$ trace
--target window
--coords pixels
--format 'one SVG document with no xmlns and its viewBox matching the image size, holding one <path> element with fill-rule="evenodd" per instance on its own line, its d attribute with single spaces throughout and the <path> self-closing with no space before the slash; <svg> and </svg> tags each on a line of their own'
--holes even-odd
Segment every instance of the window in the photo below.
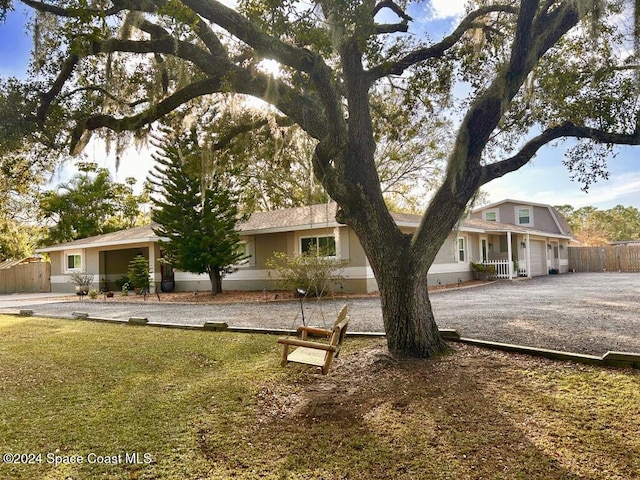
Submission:
<svg viewBox="0 0 640 480">
<path fill-rule="evenodd" d="M 237 243 L 234 249 L 235 253 L 240 255 L 241 259 L 247 257 L 248 255 L 248 251 L 247 244 L 248 243 L 240 241 L 242 242 Z"/>
<path fill-rule="evenodd" d="M 255 267 L 255 252 L 254 245 L 252 240 L 241 240 L 235 247 L 234 252 L 240 255 L 240 258 L 235 262 L 234 268 L 242 268 Z"/>
<path fill-rule="evenodd" d="M 495 211 L 488 211 L 484 213 L 485 217 L 485 220 L 488 221 L 497 222 L 497 212 Z"/>
<path fill-rule="evenodd" d="M 331 236 L 324 236 L 320 237 L 304 237 L 300 239 L 300 253 L 307 253 L 317 248 L 322 254 L 329 256 L 335 256 L 336 252 L 335 237 Z"/>
<path fill-rule="evenodd" d="M 530 208 L 517 208 L 516 210 L 517 222 L 518 225 L 530 225 L 533 223 L 532 220 L 532 213 Z"/>
<path fill-rule="evenodd" d="M 457 261 L 460 262 L 464 262 L 466 261 L 465 248 L 465 239 L 461 237 L 460 236 L 457 240 Z"/>
<path fill-rule="evenodd" d="M 67 255 L 67 269 L 72 270 L 77 270 L 82 268 L 82 266 L 81 255 L 77 254 L 72 254 L 74 255 Z"/>
</svg>

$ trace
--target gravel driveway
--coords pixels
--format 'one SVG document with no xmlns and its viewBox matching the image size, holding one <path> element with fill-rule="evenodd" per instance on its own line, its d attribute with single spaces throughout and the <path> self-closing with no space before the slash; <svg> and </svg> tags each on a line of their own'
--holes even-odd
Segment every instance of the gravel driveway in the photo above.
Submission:
<svg viewBox="0 0 640 480">
<path fill-rule="evenodd" d="M 495 282 L 489 285 L 467 289 L 453 289 L 435 293 L 430 297 L 439 328 L 455 328 L 465 337 L 582 353 L 601 355 L 610 350 L 640 353 L 640 274 L 614 273 L 592 274 L 547 275 L 529 280 Z M 181 304 L 128 304 L 94 301 L 29 304 L 28 299 L 21 308 L 33 309 L 35 313 L 68 316 L 74 311 L 83 311 L 99 317 L 127 319 L 132 316 L 145 316 L 152 322 L 164 322 L 202 325 L 205 321 L 225 321 L 231 326 L 252 326 L 293 329 L 301 324 L 300 303 L 291 302 L 215 305 Z M 345 301 L 350 305 L 350 331 L 383 331 L 379 298 L 364 298 Z M 344 301 L 324 300 L 306 300 L 304 307 L 307 324 L 330 326 Z M 0 310 L 4 306 L 0 297 Z"/>
</svg>

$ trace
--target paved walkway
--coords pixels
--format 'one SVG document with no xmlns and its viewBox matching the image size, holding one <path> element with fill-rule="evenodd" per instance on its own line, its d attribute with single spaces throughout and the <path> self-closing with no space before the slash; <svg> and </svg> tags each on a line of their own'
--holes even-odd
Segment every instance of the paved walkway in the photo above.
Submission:
<svg viewBox="0 0 640 480">
<path fill-rule="evenodd" d="M 577 274 L 555 275 L 514 282 L 496 282 L 486 286 L 468 289 L 454 289 L 435 293 L 430 297 L 438 325 L 442 328 L 454 328 L 466 337 L 566 351 L 601 355 L 610 350 L 640 353 L 640 274 L 608 273 L 604 274 Z M 220 305 L 136 303 L 128 304 L 96 300 L 71 301 L 50 301 L 37 297 L 25 297 L 23 301 L 0 295 L 0 311 L 14 311 L 18 308 L 31 309 L 37 314 L 68 316 L 75 311 L 88 312 L 91 316 L 115 319 L 127 319 L 133 316 L 147 317 L 150 322 L 201 325 L 208 321 L 225 322 L 231 326 L 295 329 L 301 322 L 300 304 L 296 302 L 280 302 Z M 306 324 L 330 326 L 344 302 L 350 306 L 350 331 L 384 331 L 379 298 L 339 300 L 306 300 L 304 306 Z"/>
</svg>

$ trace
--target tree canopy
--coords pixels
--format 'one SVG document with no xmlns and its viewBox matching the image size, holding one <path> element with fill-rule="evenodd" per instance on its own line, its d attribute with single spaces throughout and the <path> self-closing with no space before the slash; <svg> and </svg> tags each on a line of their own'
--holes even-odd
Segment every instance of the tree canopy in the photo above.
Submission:
<svg viewBox="0 0 640 480">
<path fill-rule="evenodd" d="M 555 207 L 565 216 L 571 227 L 573 234 L 580 243 L 587 246 L 596 246 L 618 241 L 640 240 L 640 211 L 634 207 L 625 207 L 621 205 L 605 210 L 590 206 L 581 207 L 576 209 L 569 204 Z"/>
<path fill-rule="evenodd" d="M 635 4 L 622 0 L 473 0 L 449 33 L 435 40 L 422 16 L 421 3 L 386 0 L 322 0 L 310 3 L 285 0 L 242 0 L 234 9 L 216 0 L 99 0 L 94 2 L 22 0 L 37 12 L 34 21 L 34 79 L 27 85 L 13 85 L 29 93 L 18 111 L 21 119 L 14 127 L 31 133 L 30 139 L 56 149 L 81 150 L 92 134 L 142 137 L 157 121 L 178 111 L 187 119 L 190 107 L 215 95 L 255 97 L 270 105 L 284 121 L 295 124 L 315 141 L 312 159 L 314 176 L 339 206 L 338 219 L 353 229 L 360 240 L 378 282 L 389 349 L 396 354 L 426 357 L 447 349 L 436 328 L 427 293 L 427 274 L 440 248 L 478 188 L 527 164 L 543 146 L 565 138 L 577 139 L 565 162 L 574 177 L 587 185 L 606 173 L 606 162 L 615 144 L 636 145 L 640 142 L 638 107 L 638 54 L 632 39 L 640 37 Z M 416 232 L 408 236 L 396 225 L 385 204 L 380 166 L 375 153 L 386 146 L 376 131 L 375 112 L 380 101 L 386 106 L 398 96 L 407 115 L 420 112 L 424 119 L 446 110 L 456 119 L 444 173 Z M 268 68 L 270 61 L 278 66 L 277 73 Z M 396 141 L 406 142 L 405 132 Z"/>
<path fill-rule="evenodd" d="M 80 172 L 72 177 L 68 182 L 60 184 L 56 189 L 43 192 L 40 197 L 39 214 L 42 219 L 51 224 L 46 235 L 45 243 L 61 243 L 133 227 L 150 221 L 143 216 L 142 207 L 148 200 L 148 194 L 144 191 L 138 195 L 132 190 L 137 179 L 130 177 L 123 183 L 114 181 L 108 169 L 98 167 L 93 163 L 81 163 L 79 166 Z"/>
</svg>

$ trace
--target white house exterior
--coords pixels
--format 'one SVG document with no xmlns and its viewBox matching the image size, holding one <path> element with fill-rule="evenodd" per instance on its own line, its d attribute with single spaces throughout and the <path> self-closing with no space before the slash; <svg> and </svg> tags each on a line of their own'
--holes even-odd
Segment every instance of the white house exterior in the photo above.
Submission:
<svg viewBox="0 0 640 480">
<path fill-rule="evenodd" d="M 567 272 L 567 247 L 572 238 L 565 219 L 550 206 L 506 200 L 474 211 L 471 218 L 461 222 L 443 244 L 429 272 L 429 283 L 434 285 L 457 283 L 473 279 L 470 262 L 494 262 L 498 267 L 499 277 L 510 278 L 517 276 L 512 260 L 517 260 L 518 274 L 526 276 L 545 275 L 554 270 Z M 255 213 L 238 227 L 249 260 L 223 279 L 223 288 L 230 290 L 268 290 L 278 288 L 277 273 L 266 265 L 273 252 L 284 252 L 290 256 L 298 255 L 314 244 L 329 247 L 336 258 L 349 261 L 342 273 L 344 279 L 337 288 L 345 292 L 373 292 L 379 290 L 372 270 L 356 235 L 349 227 L 335 221 L 336 203 Z M 115 281 L 126 274 L 129 261 L 139 253 L 149 260 L 155 289 L 161 290 L 168 280 L 179 291 L 210 290 L 209 276 L 174 271 L 160 262 L 162 250 L 152 225 L 140 227 L 41 248 L 37 252 L 49 254 L 51 259 L 51 287 L 54 292 L 74 291 L 67 275 L 77 270 L 94 274 L 96 287 L 115 289 Z M 421 216 L 406 214 L 392 214 L 397 224 L 405 233 L 417 230 Z M 522 223 L 526 208 L 531 213 L 526 225 Z"/>
</svg>

